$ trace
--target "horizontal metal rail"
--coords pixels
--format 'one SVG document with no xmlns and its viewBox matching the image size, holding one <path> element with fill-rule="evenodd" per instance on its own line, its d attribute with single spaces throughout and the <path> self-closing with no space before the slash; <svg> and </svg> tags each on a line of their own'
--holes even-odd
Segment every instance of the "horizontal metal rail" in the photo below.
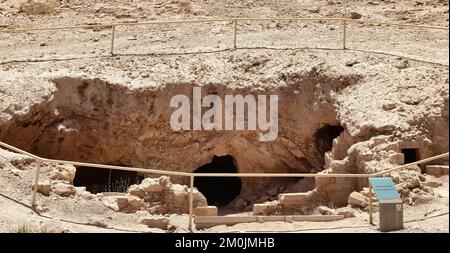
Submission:
<svg viewBox="0 0 450 253">
<path fill-rule="evenodd" d="M 44 163 L 67 164 L 78 166 L 128 171 L 166 175 L 181 176 L 189 177 L 193 176 L 198 177 L 269 177 L 306 177 L 329 178 L 359 178 L 378 177 L 392 172 L 397 170 L 406 169 L 416 165 L 447 157 L 449 154 L 448 152 L 443 154 L 431 157 L 403 165 L 387 170 L 376 173 L 368 174 L 343 174 L 335 173 L 337 174 L 313 173 L 201 173 L 181 172 L 164 170 L 148 169 L 137 167 L 118 166 L 102 164 L 81 162 L 62 160 L 43 158 L 0 141 L 0 146 L 8 149 L 23 155 L 25 155 Z"/>
</svg>

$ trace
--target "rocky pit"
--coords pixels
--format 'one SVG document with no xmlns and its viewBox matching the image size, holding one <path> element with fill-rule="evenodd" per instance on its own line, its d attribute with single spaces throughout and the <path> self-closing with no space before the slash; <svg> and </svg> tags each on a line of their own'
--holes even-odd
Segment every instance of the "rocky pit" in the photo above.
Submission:
<svg viewBox="0 0 450 253">
<path fill-rule="evenodd" d="M 448 152 L 448 32 L 348 23 L 347 50 L 341 50 L 341 23 L 323 22 L 240 22 L 236 50 L 232 50 L 232 24 L 164 25 L 158 26 L 120 27 L 117 31 L 114 57 L 109 54 L 111 30 L 98 28 L 73 31 L 14 33 L 0 33 L 0 77 L 0 140 L 42 157 L 85 162 L 199 173 L 374 173 L 424 158 Z M 420 5 L 407 1 L 349 1 L 345 2 L 315 1 L 244 1 L 237 6 L 219 5 L 214 1 L 193 1 L 183 8 L 173 1 L 158 3 L 139 1 L 124 4 L 120 1 L 80 1 L 83 5 L 72 3 L 58 4 L 53 14 L 35 15 L 21 11 L 22 0 L 0 3 L 0 29 L 105 23 L 235 17 L 345 17 L 370 21 L 447 26 L 448 4 L 441 1 L 426 0 Z M 96 226 L 94 232 L 109 226 L 147 232 L 141 225 L 172 231 L 178 228 L 186 232 L 186 217 L 189 191 L 187 178 L 50 164 L 44 164 L 41 169 L 37 210 L 48 215 Z M 220 214 L 343 214 L 356 219 L 342 225 L 365 223 L 368 199 L 367 181 L 360 179 L 330 178 L 226 178 L 195 178 L 194 206 L 207 213 L 216 211 L 211 205 L 218 207 Z M 259 141 L 260 131 L 174 131 L 170 125 L 170 118 L 175 109 L 170 107 L 171 97 L 181 94 L 193 99 L 193 87 L 201 87 L 202 97 L 213 94 L 223 99 L 226 95 L 278 95 L 278 137 L 272 141 Z M 420 229 L 427 231 L 448 222 L 448 177 L 438 179 L 448 162 L 447 158 L 432 163 L 434 172 L 425 164 L 408 171 L 391 173 L 410 217 L 422 218 L 437 210 L 447 211 L 446 222 L 428 223 Z M 18 207 L 7 201 L 29 202 L 37 163 L 32 159 L 0 149 L 0 213 L 0 224 L 16 224 Z M 71 224 L 69 228 L 77 231 L 91 231 Z"/>
<path fill-rule="evenodd" d="M 402 123 L 374 125 L 366 120 L 348 115 L 351 99 L 343 101 L 343 97 L 358 88 L 363 92 L 369 79 L 359 72 L 332 73 L 321 68 L 313 67 L 308 70 L 295 73 L 290 71 L 278 73 L 277 84 L 244 85 L 240 87 L 217 83 L 185 82 L 170 82 L 151 87 L 133 88 L 125 84 L 111 82 L 106 78 L 92 78 L 74 75 L 48 78 L 49 86 L 46 96 L 24 113 L 17 114 L 1 125 L 1 140 L 43 157 L 58 159 L 186 172 L 239 173 L 315 173 L 323 171 L 327 173 L 370 173 L 425 157 L 442 153 L 448 149 L 448 143 L 442 142 L 449 135 L 438 130 L 448 128 L 448 123 L 439 115 L 448 115 L 448 107 L 442 107 L 442 111 L 434 111 L 436 117 L 408 119 L 405 130 L 414 126 L 439 133 L 430 139 L 422 135 L 405 137 Z M 222 98 L 228 94 L 257 95 L 279 95 L 279 127 L 278 138 L 274 141 L 264 142 L 259 140 L 259 131 L 174 131 L 169 124 L 171 115 L 175 109 L 168 106 L 172 97 L 179 94 L 187 95 L 192 100 L 192 87 L 201 87 L 202 95 L 215 94 Z M 354 179 L 326 179 L 302 178 L 298 179 L 248 178 L 196 178 L 195 185 L 206 197 L 210 205 L 229 207 L 236 211 L 251 210 L 253 204 L 276 200 L 279 193 L 290 192 L 306 192 L 305 207 L 321 203 L 343 206 L 347 204 L 349 194 L 368 185 L 366 181 Z M 148 176 L 157 176 L 80 167 L 75 178 L 75 186 L 86 186 L 93 193 L 101 192 L 110 187 L 107 182 L 123 182 L 120 191 L 126 192 L 128 186 Z M 394 101 L 375 101 L 381 105 L 376 109 L 388 113 L 397 107 Z M 420 102 L 414 98 L 406 97 L 405 106 L 420 106 Z M 249 66 L 245 65 L 239 71 L 248 72 L 250 68 L 260 68 L 257 60 Z M 172 182 L 188 184 L 187 178 L 172 177 Z M 357 98 L 364 100 L 367 93 Z"/>
<path fill-rule="evenodd" d="M 282 173 L 297 172 L 315 173 L 323 170 L 325 164 L 324 155 L 331 150 L 333 140 L 346 130 L 340 125 L 332 94 L 358 82 L 362 78 L 357 75 L 342 76 L 334 78 L 313 71 L 302 75 L 283 76 L 285 84 L 281 87 L 245 89 L 230 89 L 223 85 L 206 85 L 202 87 L 203 95 L 213 93 L 222 97 L 227 94 L 259 95 L 264 94 L 279 95 L 279 138 L 273 142 L 259 142 L 257 131 L 202 131 L 192 132 L 186 131 L 176 132 L 169 125 L 171 113 L 176 109 L 168 107 L 171 97 L 180 94 L 187 94 L 192 100 L 192 87 L 199 84 L 168 84 L 161 88 L 132 90 L 118 84 L 112 84 L 100 79 L 65 77 L 52 79 L 55 88 L 47 100 L 33 107 L 30 112 L 13 119 L 3 126 L 2 139 L 6 142 L 44 157 L 59 159 L 189 172 L 232 172 L 249 173 L 278 172 Z M 221 187 L 225 185 L 234 196 L 255 196 L 264 189 L 281 180 L 267 179 L 232 179 L 220 178 L 215 180 Z M 212 189 L 207 182 L 212 179 L 198 179 L 196 183 L 200 189 L 204 188 L 214 200 L 222 193 L 223 189 Z M 230 197 L 221 206 L 226 205 L 235 198 Z M 188 183 L 180 178 L 179 183 Z"/>
</svg>

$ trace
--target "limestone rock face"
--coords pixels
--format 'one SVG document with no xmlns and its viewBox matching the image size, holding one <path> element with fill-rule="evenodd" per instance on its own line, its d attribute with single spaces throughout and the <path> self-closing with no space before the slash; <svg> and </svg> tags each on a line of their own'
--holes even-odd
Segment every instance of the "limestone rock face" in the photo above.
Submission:
<svg viewBox="0 0 450 253">
<path fill-rule="evenodd" d="M 270 201 L 272 202 L 267 202 L 259 204 L 254 204 L 253 207 L 253 215 L 271 215 L 276 214 L 276 213 L 279 209 L 280 208 L 279 201 Z"/>
<path fill-rule="evenodd" d="M 68 183 L 73 184 L 73 181 L 75 177 L 76 169 L 73 165 L 57 165 L 50 174 L 50 178 L 54 180 L 60 180 L 70 182 Z"/>
<path fill-rule="evenodd" d="M 76 194 L 76 188 L 72 185 L 64 182 L 60 182 L 56 181 L 57 182 L 53 182 L 51 186 L 52 192 L 60 196 L 64 197 L 68 197 Z"/>
<path fill-rule="evenodd" d="M 350 205 L 364 208 L 368 206 L 369 204 L 369 199 L 360 193 L 358 192 L 353 192 L 349 195 L 348 199 L 348 202 Z"/>
<path fill-rule="evenodd" d="M 143 200 L 143 207 L 151 213 L 187 213 L 189 210 L 189 188 L 185 185 L 173 184 L 168 176 L 162 176 L 158 178 L 146 178 L 138 185 L 131 185 L 128 190 L 129 194 L 136 196 Z M 193 190 L 193 207 L 206 207 L 207 203 L 206 198 L 196 189 Z"/>
<path fill-rule="evenodd" d="M 142 200 L 139 198 L 135 196 L 127 195 L 123 195 L 121 196 L 111 196 L 105 197 L 102 199 L 102 203 L 109 208 L 110 208 L 115 211 L 119 212 L 128 213 L 134 213 L 141 209 Z"/>
<path fill-rule="evenodd" d="M 443 67 L 417 66 L 414 62 L 372 60 L 360 55 L 351 59 L 337 51 L 332 63 L 328 63 L 329 55 L 317 54 L 327 59 L 318 61 L 299 51 L 279 52 L 279 56 L 265 51 L 256 55 L 230 52 L 220 53 L 214 56 L 190 55 L 200 67 L 192 67 L 192 59 L 181 56 L 177 59 L 147 59 L 139 66 L 151 69 L 143 78 L 139 73 L 131 80 L 119 67 L 96 66 L 96 72 L 86 72 L 77 66 L 72 72 L 42 73 L 45 68 L 31 69 L 25 73 L 1 70 L 0 85 L 5 88 L 0 95 L 0 138 L 6 142 L 45 157 L 110 164 L 119 164 L 174 171 L 192 172 L 211 161 L 214 156 L 231 155 L 239 173 L 281 173 L 285 172 L 324 173 L 373 173 L 392 168 L 406 161 L 402 149 L 413 149 L 417 151 L 417 158 L 425 158 L 448 151 L 448 69 Z M 174 109 L 170 105 L 171 97 L 182 94 L 193 100 L 193 87 L 201 87 L 201 97 L 213 94 L 223 100 L 229 94 L 278 96 L 278 138 L 269 142 L 260 142 L 259 137 L 263 130 L 221 131 L 175 131 L 169 124 Z M 346 206 L 351 193 L 367 187 L 367 180 L 346 178 L 316 178 L 312 188 L 289 192 L 285 189 L 267 192 L 267 186 L 276 179 L 254 179 L 244 178 L 240 195 L 235 199 L 243 199 L 247 205 L 238 207 L 244 209 L 260 201 L 275 199 L 278 193 L 297 193 L 314 192 L 305 205 L 314 206 L 325 203 Z M 129 193 L 144 199 L 145 207 L 155 213 L 167 210 L 186 211 L 187 188 L 180 186 L 166 187 L 149 179 L 144 185 L 132 188 Z M 423 189 L 419 174 L 399 172 L 395 177 L 402 190 L 402 198 L 410 199 L 409 193 L 415 189 L 432 195 Z M 72 182 L 69 170 L 57 170 L 53 178 Z M 173 177 L 173 184 L 187 184 L 187 178 Z M 205 204 L 197 190 L 195 205 Z M 287 195 L 279 201 L 286 203 L 296 197 Z M 177 202 L 170 207 L 166 202 L 156 203 L 161 199 Z M 441 164 L 448 164 L 448 159 L 442 159 Z M 259 195 L 255 200 L 248 196 Z M 27 84 L 31 89 L 22 89 Z M 118 72 L 112 74 L 110 68 Z M 345 64 L 350 61 L 358 63 Z"/>
</svg>

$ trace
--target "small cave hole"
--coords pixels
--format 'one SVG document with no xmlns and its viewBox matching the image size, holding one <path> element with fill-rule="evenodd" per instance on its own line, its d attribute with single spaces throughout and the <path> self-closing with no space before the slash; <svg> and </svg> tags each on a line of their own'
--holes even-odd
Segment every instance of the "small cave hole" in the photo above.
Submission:
<svg viewBox="0 0 450 253">
<path fill-rule="evenodd" d="M 209 205 L 214 205 L 218 207 L 223 207 L 230 203 L 232 200 L 240 194 L 242 186 L 242 182 L 240 178 L 236 177 L 196 177 L 194 181 L 194 185 L 206 198 Z M 195 170 L 194 173 L 236 173 L 238 172 L 232 156 L 226 155 L 228 156 L 214 156 L 212 162 L 202 166 Z"/>
<path fill-rule="evenodd" d="M 129 186 L 133 184 L 139 184 L 142 178 L 137 172 L 126 171 L 106 169 L 90 167 L 77 167 L 75 176 L 74 181 L 74 186 L 81 187 L 86 187 L 86 189 L 92 193 L 109 192 L 126 192 Z"/>
<path fill-rule="evenodd" d="M 401 151 L 404 155 L 404 163 L 406 164 L 418 161 L 418 149 L 412 148 L 406 148 L 401 150 Z"/>
<path fill-rule="evenodd" d="M 344 131 L 343 127 L 339 125 L 325 125 L 318 129 L 314 136 L 316 143 L 317 148 L 319 151 L 324 153 L 331 150 L 332 149 L 333 141 L 336 138 Z"/>
</svg>

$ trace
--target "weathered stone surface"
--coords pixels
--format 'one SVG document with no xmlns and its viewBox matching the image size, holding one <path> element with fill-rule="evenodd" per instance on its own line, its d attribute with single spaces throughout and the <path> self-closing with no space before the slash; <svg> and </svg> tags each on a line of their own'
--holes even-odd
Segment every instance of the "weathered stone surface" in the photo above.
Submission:
<svg viewBox="0 0 450 253">
<path fill-rule="evenodd" d="M 284 193 L 279 195 L 279 201 L 281 205 L 288 206 L 298 206 L 307 205 L 311 203 L 311 196 L 310 192 L 306 192 L 308 193 Z"/>
<path fill-rule="evenodd" d="M 206 206 L 204 207 L 197 207 L 193 209 L 193 214 L 197 216 L 217 216 L 218 214 L 218 210 L 216 206 Z"/>
<path fill-rule="evenodd" d="M 55 183 L 51 185 L 52 191 L 54 193 L 60 196 L 65 197 L 66 197 L 77 194 L 76 193 L 76 189 L 73 185 L 62 182 L 55 182 Z"/>
<path fill-rule="evenodd" d="M 449 166 L 447 165 L 427 165 L 426 168 L 426 173 L 434 176 L 439 177 L 443 175 L 448 175 L 449 173 Z"/>
<path fill-rule="evenodd" d="M 335 210 L 330 208 L 326 206 L 318 206 L 317 209 L 322 215 L 331 215 L 335 214 L 336 211 Z"/>
<path fill-rule="evenodd" d="M 401 60 L 388 61 L 381 69 L 376 60 L 361 56 L 333 58 L 333 63 L 322 65 L 329 57 L 317 51 L 318 61 L 313 59 L 305 65 L 297 61 L 304 56 L 302 52 L 282 52 L 278 55 L 255 55 L 244 57 L 231 53 L 225 57 L 235 59 L 225 66 L 225 70 L 216 66 L 223 66 L 221 59 L 209 56 L 188 55 L 205 64 L 200 68 L 191 68 L 189 61 L 179 60 L 169 64 L 168 60 L 147 59 L 136 69 L 124 71 L 107 62 L 109 68 L 83 61 L 81 65 L 98 70 L 90 76 L 78 71 L 67 77 L 64 73 L 35 75 L 49 66 L 40 67 L 29 74 L 2 71 L 2 83 L 6 87 L 15 82 L 19 88 L 31 82 L 41 92 L 37 93 L 34 88 L 20 90 L 13 87 L 7 94 L 16 94 L 13 101 L 7 96 L 1 99 L 7 124 L 1 138 L 20 145 L 29 150 L 38 150 L 41 154 L 73 160 L 94 160 L 108 162 L 127 161 L 148 168 L 157 167 L 175 171 L 192 171 L 209 162 L 214 153 L 233 156 L 240 172 L 315 172 L 324 168 L 326 173 L 371 173 L 392 167 L 388 151 L 401 152 L 401 148 L 419 148 L 421 156 L 428 157 L 430 153 L 448 150 L 448 134 L 448 121 L 443 121 L 448 115 L 448 91 L 442 84 L 448 83 L 440 68 L 430 68 L 411 76 L 392 67 L 393 62 Z M 274 142 L 262 143 L 257 140 L 258 131 L 198 131 L 193 135 L 187 131 L 176 132 L 169 128 L 168 120 L 173 110 L 164 106 L 173 94 L 186 94 L 191 97 L 193 82 L 188 81 L 193 75 L 201 83 L 211 84 L 203 92 L 218 94 L 220 98 L 232 90 L 237 94 L 263 93 L 280 95 L 280 117 L 279 138 Z M 317 179 L 317 198 L 339 205 L 345 204 L 350 193 L 365 186 L 361 179 Z M 318 143 L 324 142 L 326 136 L 315 135 L 323 125 L 343 126 L 345 130 L 324 149 Z M 178 85 L 169 85 L 166 76 L 157 73 L 165 73 L 165 66 L 176 66 L 177 75 L 186 79 Z M 256 194 L 261 180 L 249 180 L 243 185 L 242 195 Z M 131 83 L 126 72 L 151 73 L 151 85 L 137 78 Z M 398 101 L 398 107 L 389 111 L 381 109 L 385 100 Z M 162 197 L 144 193 L 145 203 L 153 203 Z M 351 69 L 343 66 L 350 59 L 361 63 Z M 15 133 L 27 133 L 23 138 L 14 137 Z M 405 83 L 411 83 L 411 88 L 405 93 Z M 216 144 L 227 147 L 213 151 Z M 75 112 L 78 117 L 74 118 L 66 112 Z M 43 127 L 28 127 L 37 122 Z M 414 103 L 419 99 L 421 103 L 416 109 Z M 111 70 L 115 72 L 114 78 L 109 79 Z M 377 138 L 381 135 L 387 135 L 385 140 Z M 327 164 L 324 160 L 324 150 L 327 154 Z M 27 104 L 15 103 L 23 99 Z M 122 94 L 127 94 L 126 99 L 122 101 Z M 412 97 L 405 100 L 400 101 L 404 96 Z"/>
<path fill-rule="evenodd" d="M 350 205 L 359 207 L 364 208 L 368 206 L 368 202 L 369 202 L 368 198 L 359 192 L 353 192 L 349 195 L 348 200 L 348 202 Z"/>
<path fill-rule="evenodd" d="M 43 181 L 38 183 L 37 191 L 42 194 L 46 196 L 49 196 L 51 191 L 51 183 L 48 181 Z M 34 186 L 35 185 L 31 186 L 34 187 Z"/>
<path fill-rule="evenodd" d="M 167 230 L 168 228 L 169 223 L 169 219 L 165 217 L 145 217 L 140 220 L 140 223 L 148 226 L 152 228 L 158 228 L 163 230 Z"/>
<path fill-rule="evenodd" d="M 404 154 L 402 153 L 395 153 L 389 156 L 389 161 L 390 163 L 399 165 L 404 164 Z"/>
<path fill-rule="evenodd" d="M 70 182 L 68 183 L 73 184 L 73 181 L 75 177 L 76 169 L 73 165 L 57 165 L 52 171 L 50 174 L 50 178 L 54 180 L 60 180 Z"/>
<path fill-rule="evenodd" d="M 144 208 L 152 213 L 158 214 L 167 213 L 187 213 L 189 210 L 189 203 L 190 189 L 185 185 L 173 184 L 168 176 L 162 176 L 158 178 L 146 178 L 138 185 L 131 185 L 128 189 L 128 193 L 143 200 L 144 204 Z M 207 206 L 206 198 L 195 188 L 193 190 L 193 207 L 202 207 Z"/>
<path fill-rule="evenodd" d="M 279 201 L 270 201 L 272 202 L 267 202 L 259 204 L 254 204 L 253 207 L 253 215 L 268 215 L 275 214 L 275 213 L 279 208 Z"/>
<path fill-rule="evenodd" d="M 243 199 L 239 199 L 234 203 L 233 208 L 236 211 L 241 211 L 249 204 Z"/>
<path fill-rule="evenodd" d="M 336 214 L 340 215 L 344 215 L 345 218 L 348 218 L 355 217 L 355 210 L 351 208 L 347 207 L 344 207 L 336 209 Z"/>
<path fill-rule="evenodd" d="M 124 195 L 122 196 L 115 196 L 103 197 L 102 202 L 105 206 L 115 211 L 119 212 L 130 213 L 134 213 L 139 210 L 140 210 L 142 201 L 141 199 L 135 196 L 129 195 Z"/>
<path fill-rule="evenodd" d="M 443 185 L 443 183 L 437 179 L 429 178 L 424 182 L 422 184 L 425 186 L 431 187 L 435 188 Z"/>
<path fill-rule="evenodd" d="M 163 188 L 159 182 L 159 179 L 157 178 L 147 178 L 143 180 L 139 186 L 143 191 L 148 192 L 152 192 L 157 193 L 155 192 L 160 192 L 164 189 Z"/>
<path fill-rule="evenodd" d="M 400 176 L 398 172 L 394 171 L 395 172 L 391 172 L 390 175 L 394 183 L 398 184 L 400 181 Z"/>
<path fill-rule="evenodd" d="M 421 173 L 416 171 L 403 171 L 399 173 L 400 175 L 400 181 L 399 186 L 400 186 L 406 189 L 412 189 L 420 187 L 421 183 L 421 181 L 420 177 Z"/>
<path fill-rule="evenodd" d="M 96 196 L 90 192 L 86 190 L 86 187 L 75 187 L 76 189 L 76 195 L 80 196 L 84 199 L 87 200 L 91 200 Z"/>
</svg>

